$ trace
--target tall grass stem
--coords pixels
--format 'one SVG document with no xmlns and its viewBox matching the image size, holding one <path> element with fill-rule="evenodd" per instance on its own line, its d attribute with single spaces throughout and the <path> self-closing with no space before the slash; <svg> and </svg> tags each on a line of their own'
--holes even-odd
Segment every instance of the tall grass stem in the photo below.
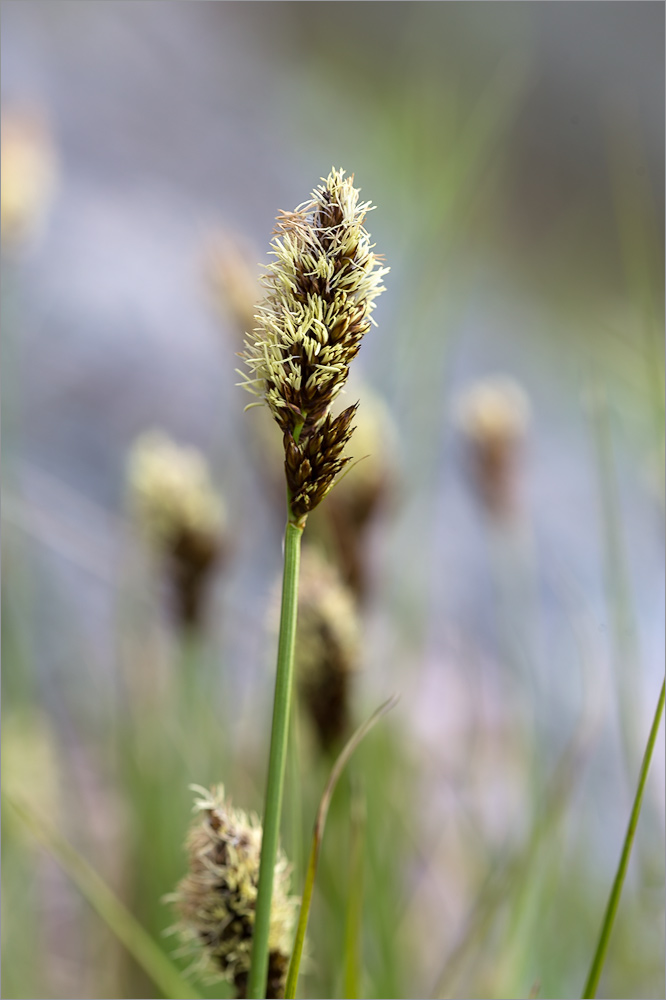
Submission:
<svg viewBox="0 0 666 1000">
<path fill-rule="evenodd" d="M 263 822 L 263 833 L 250 974 L 248 982 L 248 1000 L 262 1000 L 265 996 L 268 967 L 268 949 L 274 870 L 278 845 L 284 783 L 293 678 L 293 671 L 298 599 L 298 582 L 303 525 L 288 520 L 285 533 L 284 562 L 280 626 L 269 763 Z"/>
<path fill-rule="evenodd" d="M 619 902 L 634 840 L 647 777 L 664 707 L 665 693 L 665 682 L 662 682 L 660 694 L 642 762 L 634 801 L 620 859 L 606 908 L 596 949 L 583 993 L 583 1000 L 590 1000 L 595 997 L 606 955 L 608 944 Z"/>
</svg>

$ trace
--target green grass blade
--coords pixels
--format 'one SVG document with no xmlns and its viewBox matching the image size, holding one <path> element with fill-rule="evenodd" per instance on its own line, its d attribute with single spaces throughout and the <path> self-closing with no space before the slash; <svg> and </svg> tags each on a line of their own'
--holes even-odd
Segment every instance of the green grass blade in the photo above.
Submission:
<svg viewBox="0 0 666 1000">
<path fill-rule="evenodd" d="M 641 766 L 636 793 L 618 866 L 606 908 L 596 949 L 583 993 L 583 1000 L 592 1000 L 595 996 L 604 963 L 610 936 L 617 911 L 640 812 L 647 777 L 664 707 L 665 693 L 665 682 L 663 682 Z"/>
<path fill-rule="evenodd" d="M 363 910 L 363 868 L 366 820 L 365 799 L 360 789 L 356 788 L 353 793 L 351 808 L 351 835 L 349 877 L 349 891 L 346 916 L 344 966 L 344 1000 L 356 1000 L 360 997 L 361 981 L 361 933 Z"/>
<path fill-rule="evenodd" d="M 618 488 L 618 478 L 609 404 L 605 387 L 592 383 L 589 398 L 589 409 L 596 455 L 605 560 L 605 584 L 613 636 L 612 655 L 616 681 L 620 730 L 625 767 L 629 775 L 633 774 L 639 758 L 640 746 L 636 726 L 639 690 L 636 683 L 636 669 L 640 661 L 635 609 L 633 604 L 625 539 L 623 531 Z"/>
<path fill-rule="evenodd" d="M 397 702 L 397 696 L 393 696 L 376 710 L 373 714 L 352 736 L 339 755 L 329 777 L 320 801 L 315 823 L 295 940 L 289 967 L 285 991 L 285 1000 L 294 1000 L 315 880 L 319 855 L 330 802 L 337 783 L 344 768 L 361 742 L 383 715 L 387 713 Z"/>
<path fill-rule="evenodd" d="M 136 961 L 168 1000 L 200 1000 L 199 994 L 186 982 L 177 969 L 86 860 L 63 838 L 54 830 L 49 828 L 29 806 L 3 793 L 5 809 L 17 823 L 32 834 L 51 855 L 75 885 L 82 895 L 127 949 Z"/>
</svg>

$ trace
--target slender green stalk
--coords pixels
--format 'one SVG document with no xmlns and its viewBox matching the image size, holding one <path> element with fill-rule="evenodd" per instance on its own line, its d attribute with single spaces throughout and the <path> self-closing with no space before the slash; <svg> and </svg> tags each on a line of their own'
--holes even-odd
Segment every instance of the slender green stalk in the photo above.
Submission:
<svg viewBox="0 0 666 1000">
<path fill-rule="evenodd" d="M 605 390 L 592 382 L 591 416 L 598 470 L 601 510 L 601 524 L 604 534 L 605 568 L 607 597 L 613 631 L 613 667 L 615 672 L 620 728 L 626 773 L 630 776 L 638 762 L 639 744 L 636 730 L 638 690 L 635 680 L 636 666 L 640 661 L 635 611 L 632 602 L 627 556 L 619 504 L 617 471 L 609 407 Z"/>
<path fill-rule="evenodd" d="M 304 943 L 316 875 L 320 843 L 315 835 L 312 841 L 301 902 L 301 906 L 295 941 L 287 977 L 285 996 L 289 1000 L 294 1000 Z"/>
<path fill-rule="evenodd" d="M 263 820 L 263 833 L 251 965 L 248 984 L 248 1000 L 262 1000 L 265 996 L 268 966 L 268 945 L 274 871 L 278 844 L 284 782 L 293 675 L 294 654 L 297 614 L 300 549 L 303 525 L 289 520 L 286 527 L 280 627 L 268 775 Z"/>
<path fill-rule="evenodd" d="M 288 792 L 289 798 L 291 835 L 289 856 L 294 867 L 297 883 L 302 879 L 305 859 L 304 854 L 302 820 L 303 809 L 300 761 L 300 738 L 297 700 L 292 698 L 288 753 Z"/>
<path fill-rule="evenodd" d="M 606 908 L 596 949 L 583 994 L 583 1000 L 590 1000 L 595 997 L 607 950 L 609 940 L 617 910 L 636 831 L 644 790 L 664 706 L 665 694 L 665 682 L 663 682 L 639 774 L 638 784 L 620 859 Z"/>
</svg>

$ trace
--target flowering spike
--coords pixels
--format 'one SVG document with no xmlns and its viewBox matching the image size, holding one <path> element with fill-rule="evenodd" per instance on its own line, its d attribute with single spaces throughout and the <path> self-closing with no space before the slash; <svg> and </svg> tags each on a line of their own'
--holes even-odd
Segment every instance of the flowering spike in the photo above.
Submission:
<svg viewBox="0 0 666 1000">
<path fill-rule="evenodd" d="M 243 357 L 248 369 L 242 386 L 265 401 L 284 435 L 285 467 L 292 516 L 301 521 L 326 495 L 347 460 L 339 457 L 352 432 L 353 406 L 333 421 L 328 411 L 346 382 L 350 364 L 358 352 L 362 338 L 371 326 L 375 298 L 384 290 L 382 279 L 389 269 L 381 266 L 362 222 L 372 205 L 359 202 L 359 191 L 341 170 L 334 169 L 313 192 L 311 199 L 291 212 L 279 213 L 270 254 L 275 258 L 262 279 L 267 294 L 255 317 L 257 325 L 246 341 Z"/>
<path fill-rule="evenodd" d="M 213 979 L 222 979 L 233 984 L 238 998 L 245 997 L 253 936 L 262 829 L 257 818 L 231 806 L 221 785 L 209 792 L 197 786 L 192 787 L 199 795 L 194 807 L 196 814 L 186 842 L 190 870 L 168 901 L 174 903 L 180 917 L 179 929 L 185 948 L 201 955 L 201 967 L 210 973 Z M 290 868 L 284 855 L 280 851 L 275 865 L 269 941 L 269 969 L 267 998 L 283 997 L 298 899 L 289 895 Z"/>
</svg>

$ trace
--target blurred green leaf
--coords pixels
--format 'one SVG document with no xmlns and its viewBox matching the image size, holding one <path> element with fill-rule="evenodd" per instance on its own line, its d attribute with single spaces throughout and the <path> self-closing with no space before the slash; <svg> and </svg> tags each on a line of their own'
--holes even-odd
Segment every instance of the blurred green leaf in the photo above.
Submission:
<svg viewBox="0 0 666 1000">
<path fill-rule="evenodd" d="M 10 813 L 23 828 L 31 833 L 53 857 L 97 913 L 127 949 L 168 1000 L 199 1000 L 200 996 L 183 978 L 177 969 L 110 889 L 86 860 L 63 838 L 46 824 L 28 805 L 3 793 L 3 800 Z"/>
</svg>

